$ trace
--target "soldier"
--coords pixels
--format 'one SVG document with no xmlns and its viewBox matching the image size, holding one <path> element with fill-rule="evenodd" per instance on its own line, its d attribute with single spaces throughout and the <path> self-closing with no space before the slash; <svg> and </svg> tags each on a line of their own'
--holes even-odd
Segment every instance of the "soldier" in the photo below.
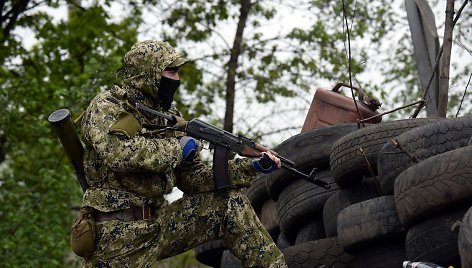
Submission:
<svg viewBox="0 0 472 268">
<path fill-rule="evenodd" d="M 85 144 L 84 161 L 85 176 L 90 188 L 84 193 L 82 207 L 94 222 L 95 249 L 85 257 L 85 267 L 155 267 L 159 260 L 179 254 L 207 241 L 222 239 L 234 255 L 240 259 L 245 267 L 287 267 L 282 254 L 256 216 L 246 196 L 240 189 L 249 185 L 257 172 L 270 172 L 280 167 L 280 160 L 269 152 L 263 157 L 254 160 L 246 158 L 231 160 L 229 164 L 230 188 L 215 192 L 212 168 L 202 163 L 198 154 L 198 142 L 190 137 L 178 138 L 175 132 L 162 129 L 149 128 L 150 125 L 167 125 L 166 120 L 142 113 L 135 108 L 136 102 L 156 110 L 178 115 L 177 111 L 171 106 L 174 94 L 180 83 L 177 69 L 188 61 L 166 42 L 150 40 L 135 44 L 124 56 L 124 78 L 109 90 L 98 94 L 91 102 L 82 120 L 82 139 Z M 175 186 L 184 192 L 184 196 L 171 204 L 166 203 L 163 195 L 170 193 Z"/>
</svg>

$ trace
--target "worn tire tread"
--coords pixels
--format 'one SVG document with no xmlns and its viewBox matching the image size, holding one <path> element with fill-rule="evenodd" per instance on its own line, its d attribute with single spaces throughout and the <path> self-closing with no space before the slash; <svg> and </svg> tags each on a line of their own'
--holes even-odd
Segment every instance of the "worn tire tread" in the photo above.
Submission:
<svg viewBox="0 0 472 268">
<path fill-rule="evenodd" d="M 277 212 L 279 219 L 279 225 L 281 230 L 292 243 L 300 228 L 308 222 L 314 217 L 322 215 L 322 210 L 327 199 L 337 191 L 337 186 L 328 169 L 318 172 L 315 177 L 326 182 L 332 187 L 329 189 L 325 189 L 305 180 L 300 179 L 287 186 L 281 194 L 277 203 Z"/>
<path fill-rule="evenodd" d="M 412 129 L 396 137 L 396 139 L 403 149 L 420 161 L 436 155 L 462 147 L 466 146 L 472 134 L 472 117 L 466 117 L 446 119 L 423 126 Z M 380 183 L 383 192 L 387 194 L 393 194 L 393 189 L 395 178 L 403 171 L 407 168 L 415 164 L 413 160 L 393 144 L 389 142 L 383 146 L 378 158 L 377 165 Z"/>
<path fill-rule="evenodd" d="M 303 172 L 308 173 L 315 167 L 321 169 L 329 167 L 330 156 L 331 148 L 334 142 L 345 135 L 354 131 L 357 129 L 357 124 L 345 124 L 335 125 L 313 130 L 295 135 L 284 141 L 280 144 L 274 147 L 274 151 L 287 158 L 295 162 L 295 168 Z M 280 194 L 286 186 L 300 177 L 285 170 L 281 169 L 269 174 L 264 174 L 266 184 L 266 188 L 269 195 L 276 202 Z"/>
<path fill-rule="evenodd" d="M 346 253 L 338 243 L 337 237 L 332 238 L 329 238 L 312 241 L 289 247 L 282 250 L 287 264 L 291 268 L 320 267 L 324 265 L 327 267 L 334 267 L 336 268 L 347 267 L 357 258 L 350 254 Z"/>
<path fill-rule="evenodd" d="M 363 175 L 369 175 L 368 165 L 359 149 L 362 148 L 375 174 L 378 154 L 384 144 L 390 139 L 397 136 L 406 131 L 413 128 L 440 120 L 435 118 L 419 118 L 417 119 L 407 119 L 389 122 L 373 125 L 360 129 L 342 137 L 333 144 L 330 156 L 330 165 L 332 173 L 340 187 L 348 187 L 356 183 L 361 179 Z"/>
<path fill-rule="evenodd" d="M 394 191 L 395 201 L 399 217 L 403 224 L 408 225 L 418 219 L 442 209 L 449 207 L 472 198 L 472 145 L 461 148 L 431 157 L 407 169 L 398 176 L 395 182 Z"/>
<path fill-rule="evenodd" d="M 367 244 L 393 237 L 401 236 L 405 233 L 403 226 L 399 219 L 396 211 L 394 198 L 391 194 L 390 196 L 383 196 L 367 200 L 350 206 L 340 211 L 337 220 L 337 230 L 339 242 L 347 252 L 351 252 Z"/>
</svg>

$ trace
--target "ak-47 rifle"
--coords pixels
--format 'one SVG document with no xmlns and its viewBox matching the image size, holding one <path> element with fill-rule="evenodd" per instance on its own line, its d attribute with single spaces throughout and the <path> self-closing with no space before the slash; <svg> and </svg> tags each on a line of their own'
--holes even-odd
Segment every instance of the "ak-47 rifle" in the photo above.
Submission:
<svg viewBox="0 0 472 268">
<path fill-rule="evenodd" d="M 331 186 L 323 181 L 315 178 L 316 172 L 316 168 L 311 171 L 310 174 L 306 174 L 294 168 L 295 164 L 294 162 L 259 144 L 250 139 L 243 136 L 238 136 L 198 119 L 193 119 L 187 122 L 183 128 L 169 128 L 185 132 L 190 136 L 194 138 L 204 140 L 210 142 L 210 148 L 214 149 L 213 162 L 213 173 L 215 181 L 216 189 L 222 189 L 229 186 L 228 169 L 228 162 L 229 152 L 233 151 L 242 156 L 251 157 L 260 157 L 261 153 L 268 151 L 275 155 L 281 160 L 283 168 L 317 185 L 327 189 Z M 136 103 L 136 108 L 141 111 L 167 119 L 171 123 L 175 125 L 178 120 L 177 116 L 166 114 L 149 108 L 139 103 Z"/>
</svg>

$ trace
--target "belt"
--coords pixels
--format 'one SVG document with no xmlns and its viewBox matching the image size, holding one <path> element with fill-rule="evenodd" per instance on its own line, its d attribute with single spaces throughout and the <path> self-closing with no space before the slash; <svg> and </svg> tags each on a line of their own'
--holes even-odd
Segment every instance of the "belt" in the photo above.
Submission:
<svg viewBox="0 0 472 268">
<path fill-rule="evenodd" d="M 155 207 L 146 205 L 141 207 L 135 207 L 135 206 L 125 209 L 116 211 L 108 212 L 102 212 L 94 209 L 93 215 L 96 222 L 100 222 L 114 220 L 136 221 L 141 220 L 151 220 L 155 215 Z"/>
</svg>

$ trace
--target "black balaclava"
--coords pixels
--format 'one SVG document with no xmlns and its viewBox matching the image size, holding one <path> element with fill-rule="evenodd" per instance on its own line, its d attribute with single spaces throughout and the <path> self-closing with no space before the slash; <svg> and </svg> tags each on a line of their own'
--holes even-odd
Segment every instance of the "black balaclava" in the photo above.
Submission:
<svg viewBox="0 0 472 268">
<path fill-rule="evenodd" d="M 158 87 L 158 91 L 157 95 L 160 102 L 162 106 L 165 110 L 169 110 L 173 101 L 174 95 L 177 89 L 180 85 L 180 80 L 176 80 L 168 78 L 169 77 L 162 76 Z"/>
</svg>

